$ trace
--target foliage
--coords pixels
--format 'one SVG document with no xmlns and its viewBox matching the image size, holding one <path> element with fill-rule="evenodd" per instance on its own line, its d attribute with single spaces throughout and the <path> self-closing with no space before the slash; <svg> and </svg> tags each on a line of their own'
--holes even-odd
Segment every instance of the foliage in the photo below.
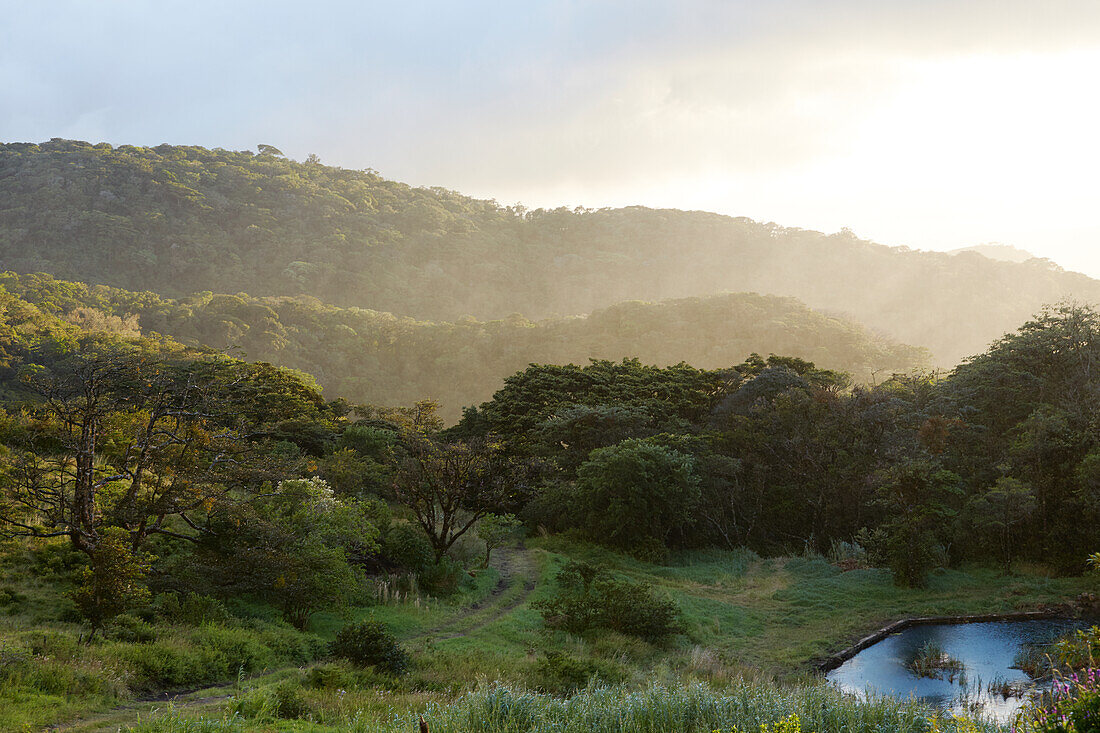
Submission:
<svg viewBox="0 0 1100 733">
<path fill-rule="evenodd" d="M 548 651 L 540 657 L 532 676 L 532 686 L 536 691 L 558 695 L 571 695 L 591 684 L 614 684 L 623 682 L 623 673 L 612 664 L 598 660 L 577 658 L 558 651 Z"/>
<path fill-rule="evenodd" d="M 700 497 L 698 482 L 691 457 L 646 440 L 628 439 L 617 445 L 595 450 L 578 470 L 574 512 L 592 538 L 612 546 L 635 551 L 650 551 L 654 548 L 663 548 L 668 535 L 692 518 Z"/>
<path fill-rule="evenodd" d="M 378 550 L 378 539 L 385 512 L 379 503 L 337 498 L 325 480 L 317 478 L 281 481 L 276 491 L 229 515 L 213 526 L 196 548 L 196 554 L 186 557 L 183 578 L 199 576 L 194 582 L 212 582 L 225 595 L 243 594 L 262 599 L 281 609 L 286 620 L 303 630 L 316 610 L 341 608 L 363 593 L 364 585 L 361 569 L 349 562 L 349 557 L 374 555 Z"/>
<path fill-rule="evenodd" d="M 494 514 L 487 514 L 478 522 L 477 535 L 485 544 L 486 549 L 483 567 L 488 567 L 492 550 L 499 547 L 519 532 L 523 525 L 513 514 L 498 515 Z"/>
<path fill-rule="evenodd" d="M 404 674 L 409 664 L 409 657 L 382 623 L 377 621 L 368 619 L 355 624 L 347 625 L 340 629 L 330 646 L 330 653 L 334 656 L 346 659 L 356 665 L 364 667 L 373 666 L 381 671 L 396 675 Z"/>
<path fill-rule="evenodd" d="M 1071 670 L 1082 670 L 1097 667 L 1100 662 L 1100 626 L 1094 625 L 1087 629 L 1080 629 L 1056 642 L 1053 646 L 1053 651 L 1060 665 Z"/>
<path fill-rule="evenodd" d="M 1095 528 L 1100 527 L 1100 503 L 1096 499 L 1100 478 L 1095 417 L 1100 407 L 1100 396 L 1094 364 L 1100 359 L 1100 312 L 1090 306 L 1065 303 L 1044 309 L 1032 320 L 993 344 L 989 351 L 959 366 L 941 387 L 949 409 L 963 421 L 953 436 L 951 449 L 945 454 L 949 467 L 965 479 L 970 493 L 980 493 L 1003 475 L 1025 483 L 1034 495 L 1034 511 L 1016 533 L 1014 544 L 1019 555 L 1042 558 L 1064 571 L 1080 571 L 1083 548 L 1096 547 Z"/>
<path fill-rule="evenodd" d="M 1036 506 L 1034 494 L 1030 487 L 1020 480 L 1009 477 L 1001 477 L 986 491 L 971 498 L 968 508 L 972 523 L 990 544 L 994 545 L 1001 560 L 1004 572 L 1008 575 L 1016 550 L 1016 529 L 1034 513 Z"/>
<path fill-rule="evenodd" d="M 958 502 L 960 477 L 928 460 L 918 460 L 895 465 L 883 473 L 876 501 L 888 511 L 888 518 L 872 532 L 863 534 L 859 540 L 874 560 L 891 568 L 896 584 L 908 587 L 923 586 L 930 571 L 942 560 L 941 537 L 946 535 L 956 511 L 951 504 Z"/>
<path fill-rule="evenodd" d="M 204 291 L 314 297 L 333 303 L 426 318 L 457 320 L 468 314 L 494 320 L 519 312 L 538 319 L 557 313 L 588 313 L 615 303 L 736 291 L 789 294 L 832 312 L 853 313 L 872 328 L 930 348 L 944 364 L 976 352 L 1043 304 L 1069 293 L 1089 302 L 1098 300 L 1097 283 L 1038 259 L 1019 264 L 995 261 L 974 253 L 954 255 L 889 248 L 859 239 L 846 230 L 832 235 L 708 213 L 641 208 L 528 210 L 474 199 L 439 188 L 415 188 L 385 179 L 372 171 L 355 171 L 271 155 L 188 146 L 117 146 L 56 139 L 37 144 L 11 143 L 0 146 L 0 260 L 18 273 L 49 272 L 57 276 L 130 288 L 139 302 L 148 290 L 181 297 Z M 835 340 L 812 341 L 797 355 L 826 364 L 830 351 L 847 346 L 843 329 Z M 636 308 L 628 303 L 604 316 L 620 332 L 642 331 L 648 324 L 632 318 Z M 676 348 L 689 330 L 663 327 L 677 358 L 701 362 L 706 348 L 690 354 Z M 724 322 L 768 324 L 770 314 L 745 310 Z M 258 320 L 254 341 L 279 344 L 280 332 Z M 243 333 L 239 320 L 227 318 L 219 325 L 228 341 Z M 745 344 L 726 364 L 759 347 Z M 652 321 L 677 321 L 679 316 L 656 313 Z M 634 351 L 630 349 L 603 355 L 617 359 Z M 791 352 L 783 343 L 763 349 Z"/>
<path fill-rule="evenodd" d="M 122 529 L 112 528 L 104 531 L 91 556 L 89 566 L 83 569 L 78 576 L 78 584 L 73 593 L 73 598 L 80 613 L 90 624 L 93 635 L 108 622 L 123 612 L 147 603 L 150 597 L 145 578 L 150 568 L 150 558 L 132 550 L 127 534 Z"/>
<path fill-rule="evenodd" d="M 389 405 L 409 404 L 435 394 L 448 421 L 458 417 L 460 408 L 489 399 L 505 377 L 531 363 L 586 364 L 590 358 L 617 360 L 637 356 L 649 364 L 675 364 L 683 361 L 714 370 L 737 362 L 753 351 L 776 351 L 808 357 L 867 381 L 873 373 L 906 370 L 926 363 L 925 352 L 877 335 L 852 322 L 822 315 L 794 299 L 743 293 L 650 303 L 626 302 L 585 316 L 531 321 L 520 318 L 484 321 L 467 318 L 451 322 L 416 320 L 361 308 L 340 308 L 306 297 L 197 294 L 177 299 L 58 280 L 41 273 L 0 273 L 0 286 L 56 315 L 72 331 L 71 321 L 102 334 L 105 327 L 99 320 L 77 319 L 90 309 L 109 318 L 135 323 L 140 333 L 169 335 L 179 342 L 280 365 L 315 375 L 327 391 L 355 401 Z"/>
<path fill-rule="evenodd" d="M 426 535 L 416 525 L 408 523 L 394 523 L 381 539 L 380 559 L 388 567 L 410 571 L 414 573 L 422 573 L 434 563 L 434 551 Z"/>
<path fill-rule="evenodd" d="M 485 441 L 442 443 L 414 432 L 408 432 L 405 441 L 406 454 L 399 465 L 395 480 L 395 493 L 397 501 L 408 509 L 429 539 L 438 562 L 455 543 L 516 490 L 520 474 L 512 463 L 502 456 L 498 445 Z"/>
<path fill-rule="evenodd" d="M 1024 712 L 1017 721 L 1016 730 L 1022 733 L 1095 733 L 1100 730 L 1100 668 L 1091 667 L 1054 680 L 1052 691 Z"/>
<path fill-rule="evenodd" d="M 583 562 L 569 562 L 557 575 L 559 590 L 554 597 L 533 604 L 542 614 L 547 626 L 577 633 L 592 629 L 607 629 L 649 640 L 659 641 L 681 631 L 678 609 L 672 601 L 657 596 L 649 586 L 615 577 L 605 570 Z"/>
</svg>

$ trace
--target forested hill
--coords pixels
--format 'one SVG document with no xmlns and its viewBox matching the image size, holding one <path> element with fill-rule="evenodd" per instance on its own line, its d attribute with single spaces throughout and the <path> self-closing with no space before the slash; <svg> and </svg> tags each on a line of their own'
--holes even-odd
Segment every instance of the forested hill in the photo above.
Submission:
<svg viewBox="0 0 1100 733">
<path fill-rule="evenodd" d="M 873 334 L 857 324 L 813 311 L 795 299 L 751 294 L 731 294 L 658 303 L 624 302 L 583 317 L 556 318 L 533 322 L 518 316 L 488 322 L 466 319 L 455 322 L 420 321 L 365 309 L 335 307 L 308 296 L 259 297 L 202 293 L 178 300 L 102 286 L 60 281 L 46 275 L 18 275 L 10 272 L 0 275 L 0 287 L 54 316 L 89 331 L 110 331 L 130 336 L 163 334 L 186 344 L 207 347 L 308 372 L 324 386 L 328 396 L 375 404 L 409 404 L 428 396 L 441 401 L 446 418 L 456 419 L 461 407 L 487 401 L 508 376 L 534 362 L 586 364 L 590 358 L 617 360 L 634 356 L 650 364 L 669 365 L 685 361 L 706 369 L 735 365 L 754 352 L 796 356 L 867 382 L 927 364 L 926 352 Z"/>
<path fill-rule="evenodd" d="M 707 213 L 643 208 L 533 211 L 477 200 L 437 188 L 418 190 L 375 174 L 286 159 L 279 155 L 163 145 L 147 148 L 55 140 L 45 144 L 0 144 L 0 263 L 5 268 L 182 297 L 201 290 L 281 296 L 311 295 L 330 303 L 435 320 L 498 319 L 519 312 L 530 318 L 587 313 L 628 299 L 655 300 L 742 291 L 794 296 L 813 307 L 842 313 L 905 342 L 929 347 L 939 365 L 979 352 L 1045 304 L 1068 297 L 1100 302 L 1100 282 L 1042 261 L 998 262 L 975 253 L 952 255 L 892 248 L 864 241 L 847 232 L 831 235 Z"/>
</svg>

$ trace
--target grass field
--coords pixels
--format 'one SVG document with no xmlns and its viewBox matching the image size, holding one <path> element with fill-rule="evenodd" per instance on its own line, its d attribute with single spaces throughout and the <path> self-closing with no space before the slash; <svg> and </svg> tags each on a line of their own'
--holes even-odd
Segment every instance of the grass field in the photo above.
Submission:
<svg viewBox="0 0 1100 733">
<path fill-rule="evenodd" d="M 67 721 L 72 731 L 115 730 L 296 730 L 307 731 L 408 729 L 409 716 L 429 709 L 437 730 L 471 730 L 456 711 L 492 703 L 527 709 L 528 729 L 510 718 L 482 730 L 582 730 L 561 721 L 582 715 L 581 695 L 573 709 L 551 697 L 522 693 L 525 689 L 555 691 L 560 683 L 552 655 L 615 684 L 615 705 L 638 706 L 641 699 L 668 701 L 685 694 L 699 705 L 704 689 L 711 695 L 824 695 L 811 678 L 811 663 L 886 622 L 908 615 L 969 613 L 1025 609 L 1072 598 L 1086 586 L 1081 578 L 1052 578 L 1035 569 L 1007 577 L 979 566 L 934 572 L 926 589 L 896 589 L 886 571 L 866 569 L 843 572 L 818 556 L 761 558 L 748 551 L 683 552 L 658 565 L 559 539 L 542 539 L 504 550 L 457 595 L 447 600 L 412 597 L 353 609 L 349 615 L 317 614 L 308 633 L 294 631 L 264 609 L 231 609 L 245 617 L 151 625 L 135 620 L 90 645 L 78 643 L 82 627 L 66 619 L 65 554 L 56 550 L 8 551 L 0 584 L 22 598 L 9 605 L 0 630 L 0 731 L 35 730 Z M 663 646 L 608 632 L 577 635 L 546 631 L 531 603 L 554 592 L 556 570 L 571 557 L 600 563 L 629 578 L 646 581 L 676 600 L 682 610 L 686 632 Z M 322 660 L 325 643 L 346 620 L 369 616 L 382 621 L 398 636 L 415 660 L 409 674 L 395 680 Z M 708 713 L 680 730 L 702 730 L 748 718 Z M 163 691 L 188 690 L 169 712 Z M 843 708 L 835 698 L 820 698 L 847 715 L 873 715 Z M 924 730 L 898 718 L 890 730 Z M 646 699 L 629 695 L 656 688 L 665 692 Z M 776 711 L 800 709 L 793 696 Z"/>
</svg>

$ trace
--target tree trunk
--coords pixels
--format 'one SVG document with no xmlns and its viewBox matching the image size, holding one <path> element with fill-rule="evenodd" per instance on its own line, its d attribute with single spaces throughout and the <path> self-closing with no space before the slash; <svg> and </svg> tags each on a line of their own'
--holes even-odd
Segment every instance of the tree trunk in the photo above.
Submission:
<svg viewBox="0 0 1100 733">
<path fill-rule="evenodd" d="M 88 415 L 81 424 L 81 431 L 76 458 L 76 477 L 74 485 L 72 512 L 71 539 L 74 547 L 87 554 L 92 554 L 98 543 L 95 516 L 95 493 L 94 460 L 97 432 L 97 419 Z"/>
</svg>

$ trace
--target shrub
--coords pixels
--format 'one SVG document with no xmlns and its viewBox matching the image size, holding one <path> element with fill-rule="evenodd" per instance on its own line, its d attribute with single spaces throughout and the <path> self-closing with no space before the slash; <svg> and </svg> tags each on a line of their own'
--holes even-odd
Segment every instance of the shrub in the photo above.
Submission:
<svg viewBox="0 0 1100 733">
<path fill-rule="evenodd" d="M 35 559 L 37 566 L 37 573 L 45 578 L 62 579 L 67 579 L 72 576 L 73 572 L 85 565 L 87 561 L 87 556 L 72 547 L 68 541 L 61 543 L 51 543 L 42 547 L 35 552 Z"/>
<path fill-rule="evenodd" d="M 652 555 L 655 546 L 663 546 L 668 535 L 689 521 L 700 498 L 699 482 L 692 457 L 646 440 L 627 439 L 617 445 L 593 450 L 588 459 L 578 470 L 574 511 L 592 538 L 609 546 L 632 550 L 637 547 Z"/>
<path fill-rule="evenodd" d="M 380 555 L 384 564 L 418 573 L 422 573 L 433 564 L 434 554 L 427 537 L 418 527 L 408 523 L 399 523 L 393 525 L 382 538 Z"/>
<path fill-rule="evenodd" d="M 347 662 L 339 662 L 314 665 L 308 670 L 306 680 L 310 687 L 330 690 L 355 688 L 357 681 L 357 676 L 354 670 L 347 666 Z"/>
<path fill-rule="evenodd" d="M 236 698 L 233 708 L 234 716 L 262 722 L 274 722 L 278 720 L 293 720 L 307 717 L 312 713 L 312 709 L 302 693 L 301 686 L 297 680 L 285 680 L 275 685 L 251 689 Z"/>
<path fill-rule="evenodd" d="M 296 682 L 288 680 L 277 685 L 274 689 L 275 713 L 280 719 L 295 719 L 302 718 L 311 712 L 308 704 L 303 698 L 300 687 Z"/>
<path fill-rule="evenodd" d="M 881 528 L 870 531 L 863 529 L 856 535 L 857 542 L 865 548 L 869 562 L 874 566 L 890 568 L 896 585 L 904 587 L 923 587 L 926 583 L 928 574 L 935 568 L 946 563 L 945 553 L 934 534 L 902 521 L 897 521 L 887 529 Z"/>
<path fill-rule="evenodd" d="M 151 606 L 157 616 L 169 622 L 182 623 L 193 625 L 214 624 L 227 624 L 233 619 L 224 603 L 211 597 L 191 592 L 181 597 L 179 593 L 169 591 L 156 596 Z"/>
<path fill-rule="evenodd" d="M 108 635 L 115 640 L 136 643 L 142 643 L 154 640 L 158 634 L 152 625 L 133 615 L 127 614 L 121 614 L 115 617 L 108 630 Z"/>
<path fill-rule="evenodd" d="M 482 567 L 488 567 L 492 550 L 517 535 L 523 524 L 512 514 L 497 515 L 493 514 L 488 514 L 479 521 L 477 532 L 478 536 L 485 544 L 485 554 Z"/>
<path fill-rule="evenodd" d="M 454 594 L 468 576 L 462 564 L 447 556 L 443 556 L 438 562 L 430 564 L 418 575 L 418 585 L 427 592 L 437 596 L 444 596 Z"/>
<path fill-rule="evenodd" d="M 6 609 L 10 615 L 17 612 L 27 599 L 26 595 L 12 588 L 4 587 L 0 587 L 0 609 Z"/>
<path fill-rule="evenodd" d="M 373 666 L 380 671 L 396 675 L 404 673 L 408 669 L 409 657 L 382 623 L 374 620 L 366 620 L 361 622 L 344 626 L 337 634 L 330 647 L 330 651 L 333 656 L 343 658 L 358 666 Z"/>
<path fill-rule="evenodd" d="M 649 640 L 661 640 L 681 630 L 678 609 L 672 601 L 656 596 L 648 585 L 614 577 L 605 570 L 584 562 L 570 562 L 556 575 L 560 588 L 556 596 L 548 600 L 536 602 L 533 606 L 541 611 L 547 626 L 576 633 L 595 628 L 607 629 Z"/>
<path fill-rule="evenodd" d="M 194 625 L 213 624 L 225 624 L 231 620 L 231 616 L 222 602 L 208 596 L 194 593 L 188 593 L 181 604 L 178 620 Z"/>
<path fill-rule="evenodd" d="M 1055 642 L 1053 649 L 1060 664 L 1071 669 L 1082 669 L 1100 664 L 1100 626 L 1093 625 L 1088 630 L 1078 630 Z"/>
<path fill-rule="evenodd" d="M 573 657 L 560 652 L 547 652 L 538 662 L 533 673 L 532 686 L 536 691 L 559 695 L 569 695 L 585 687 L 591 682 L 610 684 L 622 682 L 625 677 L 621 669 L 612 663 Z"/>
<path fill-rule="evenodd" d="M 91 565 L 82 569 L 78 576 L 78 587 L 72 592 L 72 598 L 81 614 L 91 625 L 92 636 L 110 620 L 122 612 L 147 603 L 150 597 L 148 589 L 144 584 L 144 579 L 150 568 L 150 557 L 132 552 L 126 531 L 118 528 L 109 528 L 103 532 L 98 545 L 92 555 Z"/>
</svg>

